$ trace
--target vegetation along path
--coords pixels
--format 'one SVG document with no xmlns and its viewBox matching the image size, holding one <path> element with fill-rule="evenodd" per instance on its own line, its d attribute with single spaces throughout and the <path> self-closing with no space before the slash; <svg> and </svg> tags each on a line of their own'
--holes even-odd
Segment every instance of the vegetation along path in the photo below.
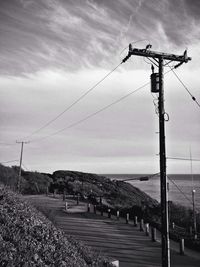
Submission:
<svg viewBox="0 0 200 267">
<path fill-rule="evenodd" d="M 87 204 L 81 203 L 77 206 L 74 200 L 67 200 L 69 208 L 68 212 L 65 212 L 64 207 L 64 203 L 62 199 L 44 196 L 45 195 L 29 196 L 24 197 L 37 207 L 41 211 L 45 213 L 56 225 L 66 233 L 74 236 L 81 240 L 101 254 L 103 254 L 120 261 L 120 267 L 161 267 L 161 246 L 159 242 L 152 242 L 151 239 L 142 232 L 137 227 L 133 227 L 133 223 L 126 224 L 123 218 L 119 222 L 115 219 L 108 219 L 107 216 L 102 217 L 100 214 L 88 213 L 86 205 Z M 171 267 L 181 267 L 186 266 L 191 267 L 200 266 L 200 257 L 193 255 L 181 255 L 175 250 L 171 250 Z"/>
</svg>

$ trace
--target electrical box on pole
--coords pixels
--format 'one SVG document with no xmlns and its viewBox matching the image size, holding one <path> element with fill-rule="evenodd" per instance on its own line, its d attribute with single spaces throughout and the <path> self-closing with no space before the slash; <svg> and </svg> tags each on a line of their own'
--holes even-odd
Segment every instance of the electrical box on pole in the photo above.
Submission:
<svg viewBox="0 0 200 267">
<path fill-rule="evenodd" d="M 151 79 L 151 92 L 154 93 L 159 93 L 159 73 L 152 73 L 150 77 Z"/>
<path fill-rule="evenodd" d="M 170 256 L 169 233 L 168 203 L 167 179 L 166 170 L 166 162 L 165 139 L 165 120 L 164 97 L 163 74 L 163 67 L 171 62 L 177 61 L 178 63 L 174 68 L 180 67 L 183 63 L 187 63 L 191 58 L 187 56 L 187 51 L 184 52 L 183 55 L 168 54 L 166 53 L 151 51 L 150 48 L 152 47 L 149 43 L 145 49 L 132 48 L 132 46 L 130 43 L 128 55 L 122 60 L 123 63 L 127 61 L 132 55 L 146 57 L 152 61 L 158 67 L 159 73 L 154 73 L 154 68 L 152 65 L 151 86 L 151 91 L 154 93 L 159 93 L 159 131 L 160 163 L 160 184 L 161 206 L 161 226 L 162 258 L 162 267 L 170 267 Z M 165 61 L 169 61 L 166 63 Z"/>
</svg>

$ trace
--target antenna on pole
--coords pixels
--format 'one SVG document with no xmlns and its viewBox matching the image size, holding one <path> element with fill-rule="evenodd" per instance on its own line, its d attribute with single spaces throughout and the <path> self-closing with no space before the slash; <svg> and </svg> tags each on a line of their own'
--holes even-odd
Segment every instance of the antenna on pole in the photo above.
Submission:
<svg viewBox="0 0 200 267">
<path fill-rule="evenodd" d="M 152 92 L 159 94 L 159 138 L 160 154 L 159 152 L 160 158 L 160 180 L 161 202 L 161 219 L 162 227 L 161 231 L 162 239 L 162 267 L 170 267 L 170 256 L 169 233 L 169 229 L 168 206 L 168 195 L 167 186 L 166 163 L 165 138 L 165 120 L 164 97 L 163 76 L 164 60 L 168 60 L 170 62 L 174 61 L 179 62 L 176 67 L 178 67 L 184 63 L 187 63 L 191 58 L 187 56 L 187 50 L 181 55 L 170 54 L 159 52 L 149 50 L 152 46 L 148 44 L 145 49 L 132 48 L 131 43 L 129 46 L 129 51 L 127 57 L 121 62 L 124 62 L 132 56 L 132 55 L 145 57 L 150 58 L 154 61 L 156 66 L 158 66 L 158 73 L 154 73 L 154 68 L 152 68 L 151 80 Z"/>
</svg>

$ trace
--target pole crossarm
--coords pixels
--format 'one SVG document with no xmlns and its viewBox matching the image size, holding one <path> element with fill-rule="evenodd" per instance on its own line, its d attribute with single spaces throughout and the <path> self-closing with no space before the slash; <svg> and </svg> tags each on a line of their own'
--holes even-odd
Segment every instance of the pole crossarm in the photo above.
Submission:
<svg viewBox="0 0 200 267">
<path fill-rule="evenodd" d="M 123 61 L 124 63 L 127 59 L 133 55 L 145 57 L 154 58 L 154 59 L 157 58 L 157 59 L 162 58 L 163 60 L 178 61 L 176 62 L 186 63 L 193 58 L 187 56 L 187 50 L 184 51 L 183 55 L 178 55 L 165 53 L 153 51 L 149 50 L 150 47 L 151 49 L 151 45 L 149 45 L 144 49 L 132 48 L 132 46 L 130 43 L 129 47 L 129 51 L 127 57 L 125 57 Z"/>
<path fill-rule="evenodd" d="M 29 144 L 31 142 L 29 141 L 16 141 L 16 143 L 20 144 L 24 143 L 22 144 Z"/>
</svg>

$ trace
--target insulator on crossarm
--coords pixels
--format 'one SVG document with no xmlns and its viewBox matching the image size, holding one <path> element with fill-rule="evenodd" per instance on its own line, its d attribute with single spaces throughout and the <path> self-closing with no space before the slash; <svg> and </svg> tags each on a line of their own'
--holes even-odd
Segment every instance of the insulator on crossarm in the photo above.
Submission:
<svg viewBox="0 0 200 267">
<path fill-rule="evenodd" d="M 122 63 L 125 63 L 131 56 L 131 54 L 129 52 L 128 54 L 122 61 Z"/>
</svg>

